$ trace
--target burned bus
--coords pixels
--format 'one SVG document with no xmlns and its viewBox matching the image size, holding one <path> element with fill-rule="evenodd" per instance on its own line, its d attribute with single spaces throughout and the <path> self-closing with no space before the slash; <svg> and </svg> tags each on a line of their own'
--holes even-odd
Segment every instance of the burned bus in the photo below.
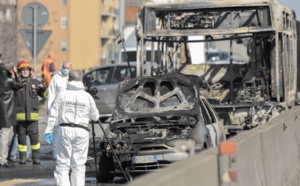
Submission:
<svg viewBox="0 0 300 186">
<path fill-rule="evenodd" d="M 275 0 L 250 0 L 240 1 L 230 0 L 214 1 L 209 0 L 205 1 L 193 1 L 162 4 L 151 4 L 143 6 L 137 16 L 136 30 L 137 38 L 137 70 L 140 75 L 144 76 L 146 59 L 151 59 L 151 76 L 159 76 L 166 73 L 179 71 L 184 74 L 189 74 L 198 76 L 200 80 L 200 94 L 204 95 L 212 104 L 226 124 L 226 128 L 231 132 L 252 128 L 273 118 L 294 105 L 296 97 L 297 77 L 297 24 L 294 11 L 282 6 Z M 146 46 L 151 46 L 151 53 L 146 52 Z"/>
</svg>

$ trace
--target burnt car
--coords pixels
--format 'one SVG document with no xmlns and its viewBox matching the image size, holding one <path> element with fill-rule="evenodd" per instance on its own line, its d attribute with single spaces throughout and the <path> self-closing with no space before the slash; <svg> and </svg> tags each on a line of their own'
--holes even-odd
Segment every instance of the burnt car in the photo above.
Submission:
<svg viewBox="0 0 300 186">
<path fill-rule="evenodd" d="M 223 121 L 219 119 L 216 113 L 205 98 L 199 95 L 199 84 L 197 76 L 187 75 L 175 72 L 163 75 L 159 77 L 139 77 L 129 81 L 125 81 L 120 84 L 116 103 L 108 133 L 108 139 L 112 147 L 106 142 L 102 144 L 102 153 L 99 163 L 98 182 L 108 182 L 112 180 L 114 176 L 122 173 L 119 163 L 112 150 L 114 150 L 121 163 L 122 167 L 128 175 L 134 176 L 140 173 L 150 172 L 168 166 L 173 162 L 185 159 L 189 157 L 190 153 L 197 152 L 207 148 L 215 146 L 221 141 L 225 139 L 223 127 Z"/>
</svg>

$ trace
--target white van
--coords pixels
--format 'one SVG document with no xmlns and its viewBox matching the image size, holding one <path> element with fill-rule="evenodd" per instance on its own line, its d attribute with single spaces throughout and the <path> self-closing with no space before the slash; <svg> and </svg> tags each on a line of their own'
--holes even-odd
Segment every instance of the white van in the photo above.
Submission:
<svg viewBox="0 0 300 186">
<path fill-rule="evenodd" d="M 136 51 L 136 47 L 128 47 L 127 49 L 126 47 L 126 52 L 128 59 L 129 62 L 134 62 L 138 61 L 136 59 L 137 55 Z M 120 62 L 127 62 L 125 52 L 123 48 L 121 51 L 121 57 Z M 151 61 L 151 48 L 147 48 L 146 54 L 147 58 L 146 60 L 147 62 Z"/>
</svg>

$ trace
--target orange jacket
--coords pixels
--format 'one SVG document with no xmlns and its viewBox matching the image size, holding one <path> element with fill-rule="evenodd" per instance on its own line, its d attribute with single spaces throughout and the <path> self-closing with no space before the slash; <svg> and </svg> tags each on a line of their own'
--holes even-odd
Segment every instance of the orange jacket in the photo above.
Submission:
<svg viewBox="0 0 300 186">
<path fill-rule="evenodd" d="M 56 63 L 52 58 L 48 58 L 44 61 L 42 69 L 43 73 L 43 76 L 45 81 L 47 85 L 48 86 L 49 86 L 52 76 L 57 72 L 57 68 Z"/>
</svg>

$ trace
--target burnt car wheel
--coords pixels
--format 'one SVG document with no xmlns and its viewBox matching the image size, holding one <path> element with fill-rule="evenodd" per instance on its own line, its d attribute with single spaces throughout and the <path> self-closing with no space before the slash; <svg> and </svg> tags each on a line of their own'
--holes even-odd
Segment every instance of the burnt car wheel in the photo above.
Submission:
<svg viewBox="0 0 300 186">
<path fill-rule="evenodd" d="M 102 154 L 99 161 L 99 165 L 98 176 L 97 178 L 99 183 L 108 183 L 112 181 L 114 177 L 115 176 L 111 173 L 109 172 L 114 171 L 114 165 L 113 158 L 106 155 L 106 153 L 102 153 Z"/>
</svg>

